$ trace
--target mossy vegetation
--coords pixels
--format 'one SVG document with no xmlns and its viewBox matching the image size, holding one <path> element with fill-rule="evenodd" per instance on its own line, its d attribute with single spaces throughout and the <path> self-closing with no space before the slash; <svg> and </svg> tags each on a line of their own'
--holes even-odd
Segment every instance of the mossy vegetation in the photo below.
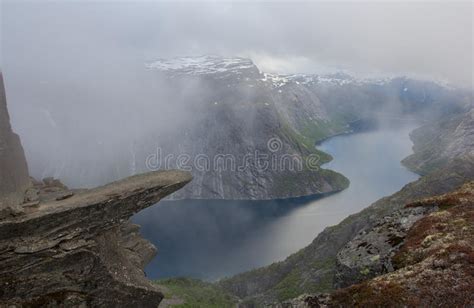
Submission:
<svg viewBox="0 0 474 308">
<path fill-rule="evenodd" d="M 342 190 L 347 188 L 350 184 L 350 180 L 341 174 L 331 170 L 327 169 L 320 169 L 320 172 L 324 178 L 328 181 L 331 186 L 335 188 L 335 190 Z"/>
<path fill-rule="evenodd" d="M 332 300 L 331 304 L 337 307 L 402 307 L 407 306 L 404 300 L 405 291 L 398 283 L 388 283 L 381 288 L 375 288 L 368 283 L 362 283 L 349 288 L 336 291 L 332 296 Z"/>
<path fill-rule="evenodd" d="M 300 178 L 306 178 L 308 183 L 313 182 L 321 183 L 326 182 L 333 188 L 333 191 L 339 191 L 348 187 L 350 183 L 348 179 L 341 174 L 331 170 L 323 169 L 319 167 L 333 159 L 331 155 L 316 148 L 316 142 L 326 138 L 334 132 L 330 123 L 314 121 L 306 124 L 305 133 L 301 133 L 295 130 L 280 116 L 281 130 L 281 138 L 286 140 L 292 144 L 297 149 L 302 159 L 301 171 L 296 175 Z M 274 176 L 274 189 L 278 191 L 301 191 L 301 181 L 295 181 L 293 177 L 288 174 L 282 173 L 281 176 Z"/>
<path fill-rule="evenodd" d="M 274 291 L 276 292 L 278 300 L 282 301 L 296 297 L 300 294 L 299 286 L 301 283 L 301 275 L 300 270 L 296 269 L 291 272 L 280 282 L 275 286 Z"/>
<path fill-rule="evenodd" d="M 458 190 L 445 195 L 421 200 L 407 205 L 411 207 L 424 206 L 437 206 L 438 210 L 418 220 L 410 229 L 401 248 L 392 258 L 395 271 L 347 288 L 338 290 L 331 295 L 330 306 L 341 307 L 351 306 L 364 307 L 434 307 L 459 307 L 472 306 L 472 287 L 474 283 L 473 271 L 474 267 L 474 230 L 473 226 L 474 218 L 474 181 L 466 184 Z M 440 208 L 444 205 L 446 209 Z"/>
<path fill-rule="evenodd" d="M 314 144 L 315 143 L 321 142 L 329 137 L 343 133 L 347 130 L 347 125 L 345 120 L 340 119 L 334 119 L 330 121 L 308 121 L 304 124 L 302 129 L 301 134 L 307 138 L 313 140 Z"/>
<path fill-rule="evenodd" d="M 296 268 L 286 275 L 284 279 L 279 282 L 273 289 L 277 297 L 278 301 L 285 301 L 297 297 L 302 294 L 318 293 L 327 292 L 333 289 L 333 282 L 334 270 L 336 263 L 333 257 L 325 259 L 320 259 L 313 262 L 310 268 L 312 270 L 320 272 L 318 281 L 308 281 L 305 278 L 305 274 L 298 268 Z M 302 251 L 298 252 L 302 254 Z"/>
<path fill-rule="evenodd" d="M 317 183 L 316 187 L 323 187 L 328 183 L 332 191 L 339 191 L 349 187 L 349 180 L 342 175 L 334 171 L 320 168 L 320 166 L 332 160 L 332 155 L 316 149 L 316 143 L 326 138 L 344 131 L 345 126 L 342 122 L 335 124 L 331 121 L 308 121 L 303 124 L 303 129 L 299 130 L 294 129 L 283 117 L 279 115 L 279 121 L 281 124 L 281 128 L 279 132 L 279 138 L 292 145 L 297 151 L 296 155 L 303 159 L 298 162 L 288 160 L 282 163 L 291 165 L 299 171 L 296 175 L 299 180 L 295 180 L 291 172 L 287 173 L 281 173 L 281 177 L 277 175 L 273 177 L 274 184 L 272 189 L 279 191 L 301 191 L 301 178 L 306 179 L 308 183 Z M 323 194 L 328 191 L 322 191 Z"/>
<path fill-rule="evenodd" d="M 165 299 L 176 299 L 174 304 L 170 304 L 171 307 L 190 308 L 220 308 L 235 307 L 238 301 L 238 299 L 221 288 L 217 285 L 199 280 L 188 278 L 172 278 L 168 279 L 158 280 L 154 282 L 164 288 Z"/>
<path fill-rule="evenodd" d="M 314 127 L 314 134 L 307 134 L 303 132 L 299 132 L 294 130 L 284 119 L 280 117 L 280 121 L 282 124 L 281 131 L 284 136 L 298 148 L 300 149 L 301 154 L 305 157 L 311 154 L 315 154 L 319 156 L 319 166 L 330 161 L 333 159 L 331 155 L 322 151 L 318 150 L 315 145 L 319 138 L 318 136 L 325 136 L 321 139 L 323 139 L 329 136 L 330 134 L 327 135 L 323 132 L 319 132 L 316 134 L 317 129 Z"/>
</svg>

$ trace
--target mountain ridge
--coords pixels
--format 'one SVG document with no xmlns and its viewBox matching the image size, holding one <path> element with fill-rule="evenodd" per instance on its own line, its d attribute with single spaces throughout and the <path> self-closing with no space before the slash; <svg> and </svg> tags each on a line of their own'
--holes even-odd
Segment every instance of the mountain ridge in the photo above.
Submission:
<svg viewBox="0 0 474 308">
<path fill-rule="evenodd" d="M 331 136 L 353 131 L 352 123 L 366 120 L 383 125 L 391 120 L 380 115 L 389 114 L 395 118 L 410 117 L 423 121 L 439 118 L 446 114 L 461 112 L 466 93 L 445 88 L 432 83 L 400 78 L 381 83 L 335 82 L 330 80 L 352 80 L 347 75 L 332 75 L 322 82 L 305 84 L 299 77 L 264 74 L 247 58 L 197 57 L 159 60 L 137 72 L 137 79 L 143 82 L 139 85 L 130 85 L 142 99 L 124 103 L 123 112 L 110 101 L 111 107 L 98 114 L 90 103 L 75 109 L 74 115 L 64 112 L 63 102 L 48 101 L 48 104 L 32 104 L 25 107 L 39 115 L 30 124 L 38 128 L 38 132 L 48 136 L 48 151 L 24 129 L 20 130 L 33 174 L 38 177 L 55 176 L 71 187 L 87 187 L 98 185 L 137 173 L 168 168 L 185 168 L 193 173 L 195 181 L 170 197 L 176 199 L 222 199 L 257 200 L 280 199 L 337 192 L 347 187 L 349 181 L 339 174 L 320 167 L 331 157 L 316 149 L 314 144 Z M 315 170 L 280 168 L 273 170 L 260 170 L 255 160 L 242 170 L 216 170 L 219 168 L 196 168 L 195 159 L 203 157 L 212 163 L 216 157 L 228 157 L 241 166 L 245 155 L 258 153 L 270 156 L 297 156 L 304 166 L 310 156 L 318 160 Z M 86 117 L 93 123 L 102 123 L 113 113 L 112 120 L 108 121 L 107 130 L 95 130 L 84 126 L 80 133 L 74 132 L 81 119 Z M 273 139 L 281 143 L 281 148 L 276 154 L 267 147 Z M 180 166 L 177 158 L 180 154 L 189 158 L 188 163 Z M 174 157 L 168 165 L 164 160 L 168 154 Z M 85 155 L 84 151 L 98 153 L 93 157 Z M 50 128 L 41 128 L 50 122 L 55 124 Z M 96 107 L 109 104 L 99 100 Z"/>
</svg>

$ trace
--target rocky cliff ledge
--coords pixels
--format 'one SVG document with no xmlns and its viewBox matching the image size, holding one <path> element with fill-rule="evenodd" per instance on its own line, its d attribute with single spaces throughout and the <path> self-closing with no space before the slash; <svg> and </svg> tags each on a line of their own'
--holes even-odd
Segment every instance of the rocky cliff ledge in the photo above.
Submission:
<svg viewBox="0 0 474 308">
<path fill-rule="evenodd" d="M 157 307 L 163 296 L 144 276 L 143 267 L 155 253 L 155 247 L 138 236 L 138 227 L 127 222 L 128 218 L 140 210 L 152 205 L 167 195 L 182 187 L 192 179 L 188 173 L 175 171 L 165 172 L 154 172 L 129 178 L 94 189 L 74 193 L 66 190 L 59 194 L 58 189 L 53 193 L 54 199 L 42 202 L 29 202 L 20 216 L 0 221 L 0 304 L 17 305 L 76 305 L 83 304 L 90 306 Z M 48 194 L 42 188 L 39 193 L 45 198 Z"/>
</svg>

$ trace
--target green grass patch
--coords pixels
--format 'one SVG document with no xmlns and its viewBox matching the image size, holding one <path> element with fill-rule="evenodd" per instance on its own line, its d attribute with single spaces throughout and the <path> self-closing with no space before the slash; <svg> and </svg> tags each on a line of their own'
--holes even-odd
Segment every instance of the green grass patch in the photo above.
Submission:
<svg viewBox="0 0 474 308">
<path fill-rule="evenodd" d="M 236 297 L 230 294 L 221 288 L 214 284 L 195 279 L 187 278 L 172 278 L 168 279 L 158 280 L 153 282 L 164 287 L 170 291 L 164 293 L 166 299 L 176 297 L 181 299 L 185 302 L 177 305 L 173 305 L 173 307 L 186 308 L 199 308 L 203 307 L 210 308 L 220 308 L 235 307 L 238 301 Z"/>
<path fill-rule="evenodd" d="M 336 265 L 335 258 L 329 258 L 312 262 L 311 266 L 312 270 L 321 271 L 322 274 L 317 282 L 314 281 L 308 282 L 302 276 L 302 274 L 299 269 L 295 269 L 289 273 L 286 277 L 273 288 L 279 301 L 283 301 L 298 297 L 299 296 L 306 293 L 314 293 L 327 292 L 333 290 L 333 282 L 334 270 Z M 302 253 L 303 249 L 299 252 Z"/>
<path fill-rule="evenodd" d="M 312 140 L 315 142 L 319 142 L 333 135 L 343 133 L 347 128 L 345 122 L 341 121 L 336 121 L 332 120 L 327 122 L 321 120 L 319 121 L 308 121 L 303 125 L 303 129 L 301 130 L 301 134 Z"/>
<path fill-rule="evenodd" d="M 313 136 L 309 136 L 299 133 L 291 128 L 288 123 L 281 119 L 282 125 L 282 133 L 298 147 L 300 148 L 300 152 L 306 160 L 306 156 L 310 154 L 315 154 L 319 156 L 319 165 L 326 163 L 332 160 L 332 156 L 329 154 L 324 152 L 317 149 L 315 145 L 317 140 Z"/>
<path fill-rule="evenodd" d="M 277 295 L 279 301 L 282 301 L 294 298 L 301 294 L 302 292 L 300 285 L 301 285 L 301 274 L 298 270 L 294 270 L 288 274 L 282 281 L 278 283 L 274 289 Z"/>
</svg>

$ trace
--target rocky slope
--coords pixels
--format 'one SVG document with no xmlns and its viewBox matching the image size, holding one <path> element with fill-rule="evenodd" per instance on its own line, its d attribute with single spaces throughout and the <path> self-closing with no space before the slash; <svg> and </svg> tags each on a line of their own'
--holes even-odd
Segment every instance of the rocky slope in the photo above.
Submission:
<svg viewBox="0 0 474 308">
<path fill-rule="evenodd" d="M 0 157 L 0 165 L 2 169 L 0 187 L 1 206 L 0 217 L 0 307 L 115 307 L 120 306 L 157 307 L 164 296 L 159 289 L 145 278 L 143 269 L 156 252 L 156 248 L 139 236 L 139 226 L 130 224 L 128 220 L 134 213 L 154 204 L 164 197 L 181 188 L 191 180 L 191 175 L 183 171 L 158 171 L 132 177 L 90 190 L 70 190 L 58 180 L 48 178 L 41 181 L 30 180 L 19 138 L 11 132 L 4 96 L 0 106 L 1 113 L 0 144 L 4 147 Z"/>
<path fill-rule="evenodd" d="M 132 93 L 130 100 L 114 99 L 108 106 L 102 99 L 89 104 L 69 102 L 53 98 L 22 108 L 35 111 L 41 124 L 33 125 L 37 131 L 48 137 L 47 149 L 25 130 L 23 135 L 33 174 L 61 178 L 68 186 L 79 187 L 97 185 L 138 172 L 176 167 L 191 171 L 195 180 L 174 198 L 249 199 L 283 198 L 337 191 L 347 186 L 347 181 L 343 176 L 327 170 L 308 168 L 290 169 L 284 157 L 298 157 L 304 168 L 309 160 L 315 167 L 330 159 L 328 155 L 315 150 L 314 143 L 327 137 L 352 130 L 351 125 L 361 119 L 376 117 L 384 122 L 390 121 L 384 116 L 412 116 L 424 119 L 458 111 L 461 107 L 451 102 L 463 102 L 466 96 L 464 92 L 431 82 L 424 82 L 403 78 L 363 80 L 345 75 L 294 75 L 288 76 L 261 72 L 251 60 L 240 58 L 225 58 L 214 56 L 204 56 L 157 60 L 147 64 L 146 69 L 136 73 L 137 84 L 128 84 L 118 91 L 127 97 Z M 281 163 L 276 167 L 262 168 L 255 158 L 256 154 L 268 155 Z M 106 128 L 97 129 L 98 123 L 108 123 Z M 87 118 L 89 125 L 81 125 L 82 118 Z M 271 159 L 263 159 L 263 163 L 275 161 Z M 269 143 L 278 146 L 270 150 Z M 77 126 L 81 126 L 81 132 L 75 131 Z M 95 152 L 94 157 L 85 154 Z"/>
<path fill-rule="evenodd" d="M 456 191 L 408 204 L 404 207 L 405 214 L 396 213 L 389 216 L 376 227 L 353 241 L 345 247 L 346 252 L 351 249 L 354 256 L 359 248 L 352 246 L 364 238 L 369 244 L 387 242 L 384 232 L 379 232 L 381 227 L 390 228 L 392 224 L 387 219 L 405 223 L 404 218 L 408 219 L 414 211 L 419 218 L 398 237 L 397 244 L 383 251 L 391 251 L 383 263 L 390 264 L 391 269 L 374 269 L 373 265 L 382 263 L 373 258 L 376 254 L 372 253 L 372 264 L 363 264 L 363 258 L 355 260 L 360 264 L 351 268 L 360 270 L 364 276 L 344 273 L 344 283 L 352 286 L 340 289 L 330 294 L 305 295 L 281 304 L 272 305 L 275 307 L 351 307 L 355 306 L 386 307 L 471 307 L 474 303 L 474 182 L 469 182 Z M 365 246 L 361 249 L 370 253 L 370 249 Z M 338 259 L 346 259 L 340 252 Z"/>
<path fill-rule="evenodd" d="M 437 168 L 391 196 L 381 199 L 359 213 L 350 216 L 337 225 L 326 229 L 307 247 L 289 257 L 285 261 L 273 264 L 267 267 L 234 276 L 219 283 L 223 288 L 244 299 L 243 305 L 246 306 L 281 303 L 306 293 L 324 293 L 339 287 L 344 287 L 396 269 L 396 267 L 391 260 L 401 246 L 413 227 L 436 208 L 430 207 L 405 208 L 405 205 L 421 199 L 453 191 L 468 182 L 474 180 L 474 157 L 468 155 L 448 160 Z M 462 129 L 473 133 L 474 127 L 470 121 L 461 122 L 470 123 Z M 467 120 L 471 116 L 469 112 L 462 116 Z M 451 142 L 458 143 L 463 140 L 451 140 Z M 456 138 L 463 138 L 464 134 L 459 134 Z M 314 301 L 317 296 L 307 300 Z M 451 127 L 453 132 L 457 127 Z M 446 133 L 439 130 L 439 134 Z M 301 299 L 295 301 L 301 303 Z"/>
<path fill-rule="evenodd" d="M 474 109 L 472 108 L 466 114 L 458 115 L 439 122 L 424 126 L 412 132 L 411 137 L 415 145 L 414 150 L 414 154 L 403 160 L 404 164 L 413 170 L 422 174 L 426 174 L 442 165 L 457 159 L 468 159 L 474 157 L 474 132 L 471 130 L 474 125 Z"/>
<path fill-rule="evenodd" d="M 394 254 L 399 249 L 407 235 L 411 227 L 419 220 L 435 209 L 431 207 L 402 208 L 378 221 L 371 230 L 361 232 L 338 252 L 336 260 L 336 273 L 334 279 L 334 287 L 339 288 L 349 286 L 368 279 L 394 270 L 394 266 L 391 261 Z"/>
<path fill-rule="evenodd" d="M 6 215 L 9 212 L 13 212 L 17 210 L 14 205 L 18 204 L 22 200 L 25 190 L 31 185 L 28 173 L 28 169 L 23 149 L 19 138 L 11 129 L 9 116 L 7 108 L 5 88 L 2 74 L 0 71 L 0 171 L 0 216 Z"/>
</svg>

